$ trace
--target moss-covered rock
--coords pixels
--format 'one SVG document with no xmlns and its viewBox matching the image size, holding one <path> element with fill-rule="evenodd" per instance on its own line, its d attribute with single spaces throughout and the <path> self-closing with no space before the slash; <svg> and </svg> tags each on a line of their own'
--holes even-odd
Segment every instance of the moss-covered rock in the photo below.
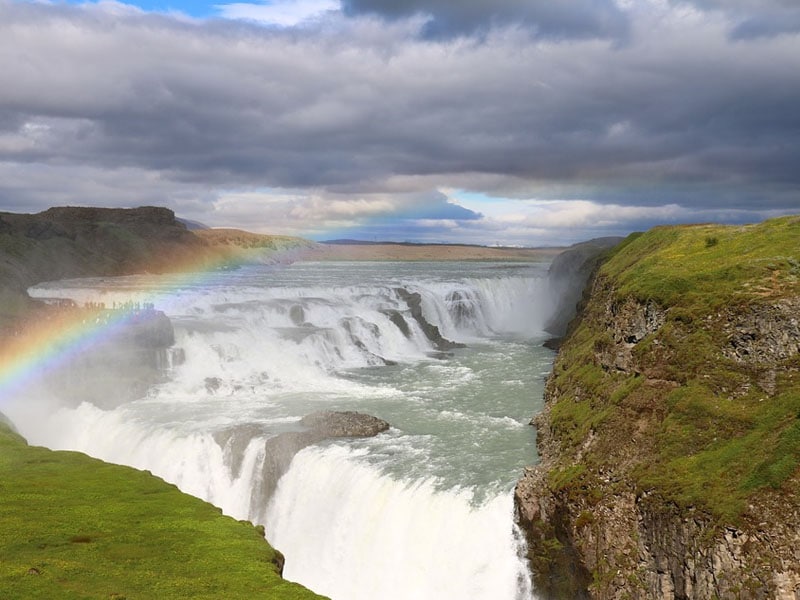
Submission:
<svg viewBox="0 0 800 600">
<path fill-rule="evenodd" d="M 592 574 L 583 591 L 596 598 L 795 598 L 800 588 L 800 408 L 800 217 L 787 217 L 752 226 L 728 227 L 707 225 L 659 228 L 627 239 L 601 267 L 592 282 L 588 300 L 559 353 L 546 388 L 546 409 L 536 420 L 541 464 L 529 470 L 518 486 L 516 495 L 519 519 L 529 534 L 535 575 L 544 593 L 568 598 L 550 583 L 553 579 L 541 566 L 573 557 L 574 571 Z"/>
</svg>

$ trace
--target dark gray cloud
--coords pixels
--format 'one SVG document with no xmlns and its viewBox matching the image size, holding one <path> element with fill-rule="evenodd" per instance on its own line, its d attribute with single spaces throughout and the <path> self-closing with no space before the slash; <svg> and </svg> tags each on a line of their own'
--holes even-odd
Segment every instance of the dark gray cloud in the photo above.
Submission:
<svg viewBox="0 0 800 600">
<path fill-rule="evenodd" d="M 419 16 L 428 19 L 422 32 L 429 38 L 447 38 L 486 32 L 493 27 L 518 26 L 529 28 L 537 37 L 552 38 L 623 38 L 627 32 L 627 18 L 613 0 L 564 0 L 556 2 L 547 0 L 343 0 L 342 5 L 345 13 L 352 16 L 365 14 L 374 15 L 393 20 Z"/>
<path fill-rule="evenodd" d="M 452 221 L 489 230 L 491 216 L 441 200 L 427 204 L 418 198 L 447 187 L 515 198 L 588 200 L 607 205 L 654 207 L 679 205 L 719 215 L 726 209 L 749 215 L 800 209 L 800 70 L 800 37 L 793 35 L 730 40 L 731 18 L 709 4 L 693 16 L 640 9 L 623 14 L 631 29 L 625 45 L 593 35 L 568 39 L 534 39 L 523 29 L 487 29 L 479 39 L 420 40 L 412 23 L 331 16 L 313 25 L 281 30 L 223 21 L 197 22 L 128 11 L 116 5 L 78 7 L 0 1 L 0 208 L 43 207 L 53 203 L 170 204 L 188 218 L 245 227 L 260 210 L 275 225 L 282 219 L 296 227 L 315 218 L 346 227 L 361 214 L 377 220 L 382 215 L 432 221 Z M 219 199 L 244 192 L 239 209 Z M 360 11 L 382 10 L 379 4 L 360 4 Z M 521 4 L 496 3 L 508 11 Z"/>
</svg>

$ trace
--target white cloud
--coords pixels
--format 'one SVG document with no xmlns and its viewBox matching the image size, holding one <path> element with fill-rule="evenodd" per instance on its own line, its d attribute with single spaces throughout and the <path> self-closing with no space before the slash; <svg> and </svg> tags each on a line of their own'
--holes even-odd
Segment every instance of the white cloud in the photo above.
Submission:
<svg viewBox="0 0 800 600">
<path fill-rule="evenodd" d="M 215 226 L 245 227 L 253 231 L 279 233 L 290 235 L 313 236 L 329 230 L 358 226 L 371 218 L 394 213 L 398 210 L 399 201 L 383 195 L 357 198 L 342 197 L 321 191 L 285 190 L 262 190 L 242 192 L 223 192 L 213 202 L 209 220 Z"/>
<path fill-rule="evenodd" d="M 610 228 L 627 229 L 632 225 L 648 219 L 662 222 L 674 222 L 689 215 L 690 211 L 674 204 L 656 207 L 634 206 L 625 206 L 610 204 L 603 205 L 587 200 L 571 201 L 537 202 L 525 203 L 530 212 L 526 215 L 525 223 L 536 227 L 549 229 L 558 228 L 562 229 L 575 228 Z"/>
<path fill-rule="evenodd" d="M 215 7 L 223 18 L 253 21 L 266 24 L 287 27 L 293 26 L 322 15 L 330 11 L 340 10 L 340 3 L 336 0 L 267 0 L 259 3 L 232 3 L 216 5 Z"/>
</svg>

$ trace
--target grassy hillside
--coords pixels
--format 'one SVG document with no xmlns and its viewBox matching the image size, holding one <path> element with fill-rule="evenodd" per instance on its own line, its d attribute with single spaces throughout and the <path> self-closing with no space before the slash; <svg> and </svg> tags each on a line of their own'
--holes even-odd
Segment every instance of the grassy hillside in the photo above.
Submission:
<svg viewBox="0 0 800 600">
<path fill-rule="evenodd" d="M 632 295 L 641 300 L 651 299 L 667 307 L 681 307 L 684 315 L 687 311 L 704 314 L 732 303 L 738 305 L 753 302 L 767 302 L 784 296 L 797 294 L 800 271 L 800 221 L 798 217 L 785 217 L 750 226 L 699 225 L 676 227 L 657 227 L 646 234 L 631 236 L 604 268 L 603 274 L 618 281 L 618 296 Z"/>
<path fill-rule="evenodd" d="M 653 490 L 682 506 L 697 506 L 722 521 L 736 523 L 763 494 L 791 498 L 800 493 L 800 357 L 797 338 L 800 301 L 800 217 L 787 217 L 744 228 L 708 225 L 657 228 L 645 234 L 630 236 L 600 269 L 591 302 L 559 354 L 550 388 L 553 399 L 549 420 L 563 460 L 551 474 L 551 488 L 576 494 L 591 493 L 600 474 L 609 470 L 621 473 L 641 491 Z M 619 324 L 627 319 L 645 330 L 639 336 Z"/>
<path fill-rule="evenodd" d="M 221 228 L 217 229 L 206 229 L 193 231 L 194 235 L 216 246 L 226 246 L 241 249 L 256 249 L 279 250 L 310 247 L 314 246 L 314 243 L 297 237 L 274 235 L 258 234 L 236 229 Z"/>
<path fill-rule="evenodd" d="M 214 507 L 184 493 L 148 473 L 116 465 L 110 465 L 78 453 L 53 451 L 29 445 L 0 421 L 0 588 L 3 599 L 138 598 L 248 599 L 253 598 L 295 600 L 321 598 L 298 585 L 284 581 L 279 574 L 280 555 L 267 544 L 260 528 L 224 516 Z"/>
</svg>

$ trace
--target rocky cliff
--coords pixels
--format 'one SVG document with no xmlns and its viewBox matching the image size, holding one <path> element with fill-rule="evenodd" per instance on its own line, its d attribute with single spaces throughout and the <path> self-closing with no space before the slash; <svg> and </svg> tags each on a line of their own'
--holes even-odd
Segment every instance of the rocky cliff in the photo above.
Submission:
<svg viewBox="0 0 800 600">
<path fill-rule="evenodd" d="M 539 593 L 549 598 L 666 599 L 800 598 L 800 318 L 800 218 L 784 218 L 749 227 L 704 226 L 661 228 L 625 240 L 592 278 L 585 303 L 559 351 L 546 387 L 546 409 L 535 418 L 541 462 L 527 470 L 514 492 L 518 519 L 528 538 L 530 560 Z"/>
<path fill-rule="evenodd" d="M 173 212 L 166 208 L 146 207 L 131 209 L 115 209 L 72 207 L 59 207 L 35 214 L 0 213 L 0 250 L 2 254 L 1 268 L 5 285 L 28 286 L 37 281 L 93 275 L 110 275 L 130 273 L 145 268 L 150 271 L 165 270 L 178 259 L 202 250 L 207 245 L 177 221 Z"/>
</svg>

